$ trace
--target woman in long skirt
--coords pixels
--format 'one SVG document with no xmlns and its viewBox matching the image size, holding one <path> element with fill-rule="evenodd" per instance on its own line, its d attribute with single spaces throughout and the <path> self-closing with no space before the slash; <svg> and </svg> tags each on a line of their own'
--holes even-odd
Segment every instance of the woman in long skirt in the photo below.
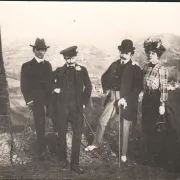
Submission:
<svg viewBox="0 0 180 180">
<path fill-rule="evenodd" d="M 146 152 L 151 155 L 153 147 L 153 143 L 155 139 L 154 132 L 154 127 L 160 115 L 164 115 L 165 111 L 165 108 L 168 97 L 167 84 L 168 86 L 168 72 L 166 68 L 164 67 L 162 62 L 160 58 L 165 51 L 166 50 L 164 46 L 163 45 L 161 40 L 156 38 L 149 38 L 145 40 L 144 45 L 145 52 L 147 56 L 149 63 L 144 66 L 143 71 L 143 82 L 144 92 L 142 104 L 142 128 L 144 135 Z"/>
</svg>

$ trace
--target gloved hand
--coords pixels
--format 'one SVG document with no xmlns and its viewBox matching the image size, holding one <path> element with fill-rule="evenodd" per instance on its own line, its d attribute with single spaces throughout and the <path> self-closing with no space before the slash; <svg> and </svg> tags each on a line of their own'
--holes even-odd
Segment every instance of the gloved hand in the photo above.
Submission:
<svg viewBox="0 0 180 180">
<path fill-rule="evenodd" d="M 60 93 L 60 88 L 55 88 L 53 92 L 58 93 Z"/>
<path fill-rule="evenodd" d="M 118 102 L 118 106 L 122 105 L 124 109 L 126 108 L 127 104 L 126 100 L 123 98 L 121 98 Z"/>
<path fill-rule="evenodd" d="M 165 106 L 161 105 L 160 107 L 159 105 L 159 111 L 160 115 L 163 115 L 165 112 Z"/>
</svg>

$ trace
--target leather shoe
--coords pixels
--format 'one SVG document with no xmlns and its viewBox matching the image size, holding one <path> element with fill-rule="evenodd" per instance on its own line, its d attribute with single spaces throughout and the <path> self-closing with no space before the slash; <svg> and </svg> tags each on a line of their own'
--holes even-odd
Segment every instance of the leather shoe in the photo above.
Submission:
<svg viewBox="0 0 180 180">
<path fill-rule="evenodd" d="M 68 164 L 68 161 L 67 160 L 63 160 L 61 164 L 63 169 L 67 168 Z"/>
<path fill-rule="evenodd" d="M 73 164 L 75 165 L 71 165 L 71 171 L 74 171 L 80 174 L 84 174 L 84 170 L 83 169 L 78 166 L 80 165 Z"/>
<path fill-rule="evenodd" d="M 124 164 L 127 160 L 127 157 L 124 155 L 122 157 L 121 155 L 121 160 Z"/>
<path fill-rule="evenodd" d="M 91 146 L 87 146 L 84 150 L 88 152 L 89 151 L 93 151 L 93 150 L 98 148 L 98 147 L 94 145 L 89 145 Z"/>
</svg>

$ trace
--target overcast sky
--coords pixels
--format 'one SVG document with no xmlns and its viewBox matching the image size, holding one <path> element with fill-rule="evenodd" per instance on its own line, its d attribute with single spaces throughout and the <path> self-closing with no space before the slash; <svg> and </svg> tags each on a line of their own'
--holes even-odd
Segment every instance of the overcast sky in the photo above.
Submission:
<svg viewBox="0 0 180 180">
<path fill-rule="evenodd" d="M 172 33 L 180 35 L 180 3 L 161 3 L 155 2 L 153 3 L 147 2 L 84 2 L 0 2 L 0 22 L 3 39 L 17 39 L 42 37 L 45 38 L 55 39 L 60 42 L 83 43 L 88 43 L 96 45 L 115 44 L 121 41 L 120 37 L 129 36 L 138 36 L 144 34 Z"/>
</svg>

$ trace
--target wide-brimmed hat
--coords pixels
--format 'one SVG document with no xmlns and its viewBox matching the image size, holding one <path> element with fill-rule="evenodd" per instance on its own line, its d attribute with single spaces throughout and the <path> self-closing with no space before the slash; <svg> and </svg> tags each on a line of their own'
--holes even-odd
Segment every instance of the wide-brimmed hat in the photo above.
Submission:
<svg viewBox="0 0 180 180">
<path fill-rule="evenodd" d="M 144 42 L 144 44 L 145 52 L 150 51 L 155 51 L 159 57 L 166 51 L 166 48 L 164 46 L 162 41 L 161 40 L 161 39 L 154 37 L 149 38 L 151 37 L 147 38 Z"/>
<path fill-rule="evenodd" d="M 45 41 L 46 40 L 38 38 L 35 40 L 35 44 L 33 45 L 29 45 L 32 47 L 40 49 L 46 49 L 50 47 L 51 46 L 46 46 Z"/>
<path fill-rule="evenodd" d="M 135 50 L 135 47 L 133 47 L 133 42 L 131 40 L 127 39 L 126 39 L 122 41 L 121 45 L 118 46 L 118 48 L 120 51 L 125 53 L 132 52 Z"/>
<path fill-rule="evenodd" d="M 72 46 L 70 47 L 69 47 L 61 51 L 60 50 L 60 54 L 64 55 L 65 56 L 73 57 L 77 55 L 78 52 L 76 51 L 77 47 L 78 46 Z"/>
</svg>

